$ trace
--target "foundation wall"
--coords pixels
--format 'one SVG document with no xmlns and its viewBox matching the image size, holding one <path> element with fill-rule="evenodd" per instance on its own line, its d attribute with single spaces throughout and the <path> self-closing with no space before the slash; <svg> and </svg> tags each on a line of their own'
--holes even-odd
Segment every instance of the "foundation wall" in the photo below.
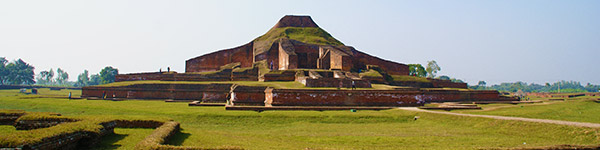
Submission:
<svg viewBox="0 0 600 150">
<path fill-rule="evenodd" d="M 323 78 L 317 79 L 316 79 L 306 78 L 305 81 L 301 81 L 301 83 L 304 83 L 306 87 L 340 87 L 340 82 L 342 83 L 341 86 L 343 88 L 351 88 L 352 86 L 352 80 L 348 79 Z M 354 80 L 356 88 L 371 88 L 371 85 L 369 81 L 365 80 Z"/>
<path fill-rule="evenodd" d="M 308 90 L 286 89 L 267 89 L 265 92 L 265 105 L 280 106 L 420 106 L 427 102 L 448 102 L 471 101 L 495 101 L 508 100 L 506 99 L 500 99 L 498 91 L 465 91 L 443 90 Z"/>
</svg>

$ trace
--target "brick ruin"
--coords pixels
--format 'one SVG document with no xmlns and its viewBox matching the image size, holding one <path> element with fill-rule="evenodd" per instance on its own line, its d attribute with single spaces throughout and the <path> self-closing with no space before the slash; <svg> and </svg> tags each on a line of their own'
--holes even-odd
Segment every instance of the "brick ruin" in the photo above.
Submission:
<svg viewBox="0 0 600 150">
<path fill-rule="evenodd" d="M 301 69 L 325 69 L 349 71 L 352 69 L 366 69 L 366 65 L 376 65 L 386 70 L 388 73 L 396 75 L 409 75 L 409 70 L 407 65 L 386 60 L 361 52 L 350 46 L 340 45 L 324 45 L 304 43 L 290 38 L 284 37 L 274 41 L 270 44 L 266 41 L 254 40 L 244 45 L 237 47 L 218 51 L 193 58 L 186 61 L 186 68 L 185 72 L 202 72 L 219 70 L 221 66 L 232 63 L 240 63 L 242 67 L 251 67 L 253 63 L 260 61 L 266 61 L 268 65 L 273 64 L 272 68 L 276 70 Z M 309 16 L 285 16 L 271 29 L 290 27 L 310 27 L 319 28 Z"/>
<path fill-rule="evenodd" d="M 468 90 L 466 83 L 455 83 L 447 80 L 429 79 L 422 81 L 400 80 L 394 80 L 392 76 L 408 76 L 409 70 L 407 65 L 386 60 L 361 52 L 350 46 L 346 46 L 340 43 L 334 44 L 316 44 L 289 37 L 279 37 L 275 39 L 265 39 L 272 32 L 290 27 L 299 28 L 321 28 L 308 16 L 285 16 L 266 34 L 248 43 L 238 47 L 218 51 L 193 58 L 186 61 L 185 73 L 169 72 L 161 72 L 122 74 L 116 76 L 116 82 L 146 80 L 175 81 L 217 81 L 205 84 L 159 83 L 142 83 L 123 86 L 95 86 L 82 88 L 82 97 L 89 97 L 139 99 L 165 99 L 197 101 L 208 103 L 220 103 L 231 102 L 236 105 L 271 106 L 418 106 L 428 102 L 467 101 L 512 101 L 517 99 L 501 97 L 498 91 L 486 90 Z M 235 82 L 225 82 L 219 83 L 218 81 L 249 81 L 260 82 L 285 81 L 302 83 L 306 87 L 329 87 L 329 89 L 281 89 L 264 86 L 248 86 L 233 84 Z M 385 90 L 372 90 L 372 83 L 392 85 L 400 88 Z M 375 70 L 382 76 L 367 76 L 360 70 Z M 362 89 L 353 90 L 353 86 Z M 339 89 L 330 89 L 335 86 Z M 324 31 L 324 35 L 330 35 Z M 319 37 L 326 39 L 331 37 Z"/>
</svg>

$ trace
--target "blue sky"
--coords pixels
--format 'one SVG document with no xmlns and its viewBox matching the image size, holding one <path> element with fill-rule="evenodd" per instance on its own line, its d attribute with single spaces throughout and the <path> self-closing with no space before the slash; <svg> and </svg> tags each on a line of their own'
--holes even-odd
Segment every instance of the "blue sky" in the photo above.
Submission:
<svg viewBox="0 0 600 150">
<path fill-rule="evenodd" d="M 97 74 L 104 66 L 115 66 L 122 73 L 149 72 L 170 66 L 175 71 L 184 72 L 185 60 L 218 50 L 235 47 L 246 43 L 263 34 L 285 15 L 311 15 L 317 24 L 339 40 L 362 51 L 385 59 L 408 64 L 417 63 L 426 65 L 428 60 L 436 60 L 442 69 L 439 74 L 461 79 L 475 85 L 480 79 L 490 84 L 520 81 L 542 84 L 562 80 L 573 80 L 587 83 L 600 84 L 598 64 L 600 52 L 600 1 L 517 0 L 489 1 L 466 0 L 448 1 L 228 1 L 156 1 L 142 0 L 136 1 L 114 0 L 84 1 L 0 1 L 0 55 L 10 60 L 21 58 L 36 67 L 36 73 L 53 68 L 64 68 L 70 75 L 70 80 L 75 80 L 77 75 L 85 69 Z"/>
</svg>

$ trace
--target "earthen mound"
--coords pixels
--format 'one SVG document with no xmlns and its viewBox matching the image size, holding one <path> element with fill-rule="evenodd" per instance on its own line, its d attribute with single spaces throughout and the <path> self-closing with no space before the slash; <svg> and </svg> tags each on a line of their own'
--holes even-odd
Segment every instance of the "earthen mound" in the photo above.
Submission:
<svg viewBox="0 0 600 150">
<path fill-rule="evenodd" d="M 314 22 L 310 16 L 301 16 L 287 15 L 282 18 L 279 21 L 273 28 L 292 27 L 318 27 L 318 25 Z"/>
</svg>

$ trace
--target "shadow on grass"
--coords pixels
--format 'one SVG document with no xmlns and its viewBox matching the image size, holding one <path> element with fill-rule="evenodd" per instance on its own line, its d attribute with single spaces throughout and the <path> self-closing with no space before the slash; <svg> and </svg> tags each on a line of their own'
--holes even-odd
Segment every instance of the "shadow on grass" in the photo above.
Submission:
<svg viewBox="0 0 600 150">
<path fill-rule="evenodd" d="M 128 136 L 128 134 L 116 134 L 116 133 L 114 134 L 106 135 L 101 138 L 101 142 L 93 148 L 98 150 L 101 149 L 117 149 L 123 145 L 118 144 L 114 144 Z"/>
<path fill-rule="evenodd" d="M 181 131 L 176 133 L 171 137 L 170 138 L 167 142 L 166 144 L 171 145 L 179 146 L 182 145 L 185 140 L 186 139 L 190 136 L 192 135 L 189 133 L 184 133 L 184 132 L 183 128 Z"/>
</svg>

